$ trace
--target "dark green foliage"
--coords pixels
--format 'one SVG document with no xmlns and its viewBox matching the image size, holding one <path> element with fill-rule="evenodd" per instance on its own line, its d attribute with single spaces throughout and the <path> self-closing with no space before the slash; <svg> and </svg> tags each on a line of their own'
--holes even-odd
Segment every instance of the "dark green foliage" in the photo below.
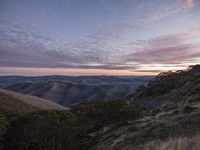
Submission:
<svg viewBox="0 0 200 150">
<path fill-rule="evenodd" d="M 72 113 L 74 113 L 76 117 L 77 115 L 78 120 L 87 126 L 98 128 L 103 126 L 107 124 L 123 124 L 127 122 L 129 120 L 133 120 L 139 117 L 140 115 L 139 111 L 134 107 L 128 104 L 127 101 L 117 101 L 107 102 L 101 101 L 97 101 L 95 102 L 84 102 L 77 105 L 74 105 L 71 109 Z"/>
<path fill-rule="evenodd" d="M 71 111 L 63 110 L 40 110 L 29 112 L 22 114 L 18 115 L 14 120 L 11 120 L 11 124 L 4 136 L 4 150 L 86 150 L 92 147 L 98 140 L 98 135 L 91 137 L 93 136 L 88 135 L 93 132 L 97 132 L 103 128 L 111 124 L 118 125 L 118 126 L 127 123 L 128 120 L 133 120 L 139 117 L 140 113 L 133 107 L 129 105 L 126 101 L 111 102 L 87 102 L 76 105 L 71 108 Z"/>
<path fill-rule="evenodd" d="M 6 131 L 9 126 L 9 123 L 7 119 L 4 115 L 0 114 L 0 149 L 2 149 L 3 143 L 2 145 L 3 135 L 4 135 Z"/>
<path fill-rule="evenodd" d="M 186 70 L 178 71 L 174 72 L 168 71 L 170 72 L 164 72 L 159 74 L 155 79 L 156 80 L 151 81 L 146 88 L 146 90 L 149 92 L 143 92 L 146 93 L 146 96 L 153 96 L 162 95 L 176 88 L 178 88 L 182 86 L 187 82 L 194 82 L 194 84 L 198 84 L 199 83 L 200 73 L 199 75 L 200 69 L 200 65 L 195 65 L 197 66 L 188 66 L 190 67 Z"/>
<path fill-rule="evenodd" d="M 3 135 L 6 130 L 6 128 L 7 128 L 9 124 L 6 117 L 4 115 L 0 114 L 0 137 Z"/>
<path fill-rule="evenodd" d="M 94 137 L 88 137 L 89 132 L 90 133 L 97 132 L 103 130 L 102 128 L 105 127 L 112 125 L 116 126 L 120 126 L 126 124 L 128 120 L 133 120 L 137 118 L 141 115 L 137 109 L 127 103 L 127 101 L 124 101 L 120 100 L 122 101 L 117 101 L 107 102 L 101 101 L 85 102 L 72 106 L 71 109 L 72 113 L 77 117 L 76 131 L 77 139 L 80 139 L 79 149 L 88 149 L 93 146 L 97 141 L 98 143 L 98 134 Z"/>
<path fill-rule="evenodd" d="M 5 139 L 5 150 L 59 150 L 74 149 L 75 143 L 74 134 L 71 129 L 71 126 L 75 120 L 74 116 L 68 111 L 64 111 L 46 110 L 44 111 L 40 111 L 28 113 L 13 122 L 12 123 L 10 130 L 6 132 Z"/>
<path fill-rule="evenodd" d="M 198 101 L 200 98 L 200 93 L 199 95 L 200 87 L 200 65 L 195 65 L 197 66 L 190 66 L 187 70 L 172 72 L 171 71 L 167 72 L 161 73 L 152 81 L 145 87 L 139 87 L 134 94 L 130 99 L 131 103 L 140 108 L 146 111 L 157 112 L 161 110 L 166 111 L 165 107 L 166 108 L 168 108 L 167 110 L 173 109 L 185 101 Z"/>
</svg>

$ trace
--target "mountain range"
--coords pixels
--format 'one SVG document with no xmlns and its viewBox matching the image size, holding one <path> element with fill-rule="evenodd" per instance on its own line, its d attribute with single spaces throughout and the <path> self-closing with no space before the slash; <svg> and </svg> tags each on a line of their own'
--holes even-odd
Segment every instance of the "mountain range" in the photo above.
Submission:
<svg viewBox="0 0 200 150">
<path fill-rule="evenodd" d="M 200 65 L 189 66 L 188 69 L 179 71 L 172 71 L 161 73 L 156 77 L 147 83 L 139 86 L 122 99 L 114 100 L 85 100 L 74 103 L 67 108 L 53 102 L 39 98 L 5 90 L 0 90 L 0 100 L 1 104 L 0 119 L 0 149 L 5 150 L 67 150 L 138 150 L 187 150 L 191 149 L 195 150 L 199 149 L 200 125 Z M 33 84 L 46 83 L 55 84 L 59 86 L 64 86 L 65 84 L 82 85 L 82 83 L 75 83 L 71 81 L 27 81 L 22 84 Z M 15 83 L 12 85 L 8 85 L 9 88 L 23 83 Z M 24 90 L 28 89 L 29 86 L 25 86 Z M 41 89 L 37 87 L 39 91 Z"/>
<path fill-rule="evenodd" d="M 55 102 L 64 106 L 68 106 L 75 103 L 86 100 L 105 100 L 109 101 L 117 99 L 125 98 L 131 93 L 140 85 L 145 85 L 149 80 L 153 78 L 152 76 L 134 77 L 118 76 L 120 77 L 112 76 L 82 76 L 78 77 L 60 76 L 53 76 L 33 77 L 11 76 L 2 76 L 0 79 L 0 86 L 5 89 L 15 91 L 20 93 L 27 94 L 43 98 Z"/>
</svg>

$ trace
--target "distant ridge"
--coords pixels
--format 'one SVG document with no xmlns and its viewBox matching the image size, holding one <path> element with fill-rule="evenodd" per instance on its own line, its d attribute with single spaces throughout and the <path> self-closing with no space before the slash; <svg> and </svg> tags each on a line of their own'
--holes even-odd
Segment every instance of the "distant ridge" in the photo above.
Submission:
<svg viewBox="0 0 200 150">
<path fill-rule="evenodd" d="M 43 98 L 49 100 L 64 106 L 68 106 L 75 103 L 86 100 L 92 101 L 95 100 L 104 100 L 109 101 L 121 98 L 126 98 L 129 93 L 135 89 L 138 85 L 142 85 L 146 83 L 146 82 L 127 83 L 113 84 L 93 84 L 75 83 L 67 81 L 42 81 L 36 82 L 25 82 L 12 85 L 7 87 L 6 89 L 8 90 L 15 91 L 20 93 L 32 95 Z"/>
<path fill-rule="evenodd" d="M 150 80 L 154 78 L 153 76 L 67 76 L 55 75 L 51 75 L 49 76 L 0 76 L 0 88 L 4 88 L 11 85 L 25 82 L 29 81 L 33 82 L 38 81 L 36 82 L 53 81 L 68 81 L 79 84 L 109 84 L 126 83 L 145 82 Z"/>
</svg>

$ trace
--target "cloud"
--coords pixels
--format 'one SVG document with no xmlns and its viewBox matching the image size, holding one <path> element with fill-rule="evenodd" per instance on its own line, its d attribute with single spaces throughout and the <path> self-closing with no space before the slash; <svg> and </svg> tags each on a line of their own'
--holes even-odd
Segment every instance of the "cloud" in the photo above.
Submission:
<svg viewBox="0 0 200 150">
<path fill-rule="evenodd" d="M 155 5 L 155 6 L 150 6 L 154 9 L 147 10 L 149 9 L 146 10 L 147 5 L 142 5 L 138 7 L 136 13 L 138 13 L 138 16 L 142 16 L 142 17 L 134 19 L 135 20 L 128 20 L 127 22 L 121 23 L 122 24 L 118 26 L 118 30 L 122 30 L 125 28 L 127 28 L 133 30 L 133 29 L 138 30 L 143 30 L 147 28 L 150 24 L 155 22 L 159 20 L 181 12 L 189 8 L 193 7 L 193 0 L 186 0 L 186 3 L 182 3 L 179 1 L 172 1 L 172 3 L 170 6 L 169 4 L 164 2 L 164 1 L 161 2 L 157 1 L 151 4 Z M 160 7 L 156 8 L 158 7 L 155 7 L 156 5 Z M 142 12 L 141 14 L 137 12 Z M 161 4 L 165 4 L 164 6 Z"/>
<path fill-rule="evenodd" d="M 1 22 L 0 35 L 0 62 L 1 66 L 10 66 L 10 67 L 14 66 L 23 67 L 27 66 L 38 67 L 58 67 L 63 66 L 61 67 L 69 66 L 66 64 L 81 64 L 87 61 L 81 53 L 79 54 L 71 48 L 71 44 L 64 40 L 60 40 L 59 37 L 45 33 L 41 33 L 35 29 L 31 28 L 27 26 L 21 26 L 17 24 L 14 24 L 6 22 Z"/>
<path fill-rule="evenodd" d="M 142 66 L 149 65 L 160 64 L 165 66 L 169 64 L 174 65 L 194 62 L 198 62 L 200 59 L 200 51 L 199 53 L 200 43 L 191 43 L 191 33 L 187 32 L 156 37 L 148 40 L 135 40 L 124 46 L 120 36 L 124 34 L 124 30 L 134 34 L 136 29 L 136 36 L 141 37 L 146 37 L 142 35 L 137 36 L 137 32 L 145 29 L 152 23 L 176 13 L 178 13 L 194 5 L 192 0 L 188 0 L 186 1 L 181 1 L 180 5 L 176 0 L 174 5 L 169 5 L 169 7 L 165 1 L 161 6 L 161 1 L 157 1 L 161 7 L 145 7 L 151 3 L 144 3 L 131 15 L 110 28 L 103 29 L 94 33 L 87 37 L 74 42 L 70 42 L 64 38 L 54 34 L 46 33 L 40 31 L 27 25 L 22 25 L 11 22 L 0 21 L 0 67 L 17 67 L 40 68 L 59 68 L 90 69 L 120 70 L 124 70 L 146 72 L 157 72 L 162 71 L 158 65 L 152 66 L 152 69 L 146 69 Z M 199 25 L 194 30 L 199 30 Z M 148 30 L 145 35 L 149 34 Z M 152 8 L 147 10 L 144 8 Z M 131 16 L 137 16 L 135 17 L 131 18 Z M 117 46 L 120 44 L 121 48 Z"/>
<path fill-rule="evenodd" d="M 143 40 L 138 42 L 141 47 L 142 48 L 139 48 L 134 52 L 127 55 L 123 58 L 123 61 L 128 63 L 135 62 L 139 63 L 140 64 L 182 64 L 186 62 L 194 61 L 196 59 L 200 59 L 200 54 L 199 50 L 200 46 L 200 43 L 188 43 L 188 39 L 189 41 L 191 34 L 186 32 L 187 33 L 184 33 L 168 35 L 147 40 Z"/>
<path fill-rule="evenodd" d="M 194 6 L 193 0 L 186 0 L 188 6 L 191 8 Z"/>
<path fill-rule="evenodd" d="M 200 45 L 178 45 L 180 46 L 170 47 L 156 48 L 152 50 L 153 49 L 145 49 L 140 52 L 136 52 L 128 55 L 125 60 L 126 61 L 143 63 L 144 64 L 154 64 L 158 63 L 163 64 L 179 64 L 192 59 L 200 57 L 200 52 L 196 51 L 194 52 L 190 52 L 195 48 L 200 48 Z"/>
<path fill-rule="evenodd" d="M 114 57 L 111 57 L 114 49 L 107 44 L 109 39 L 113 39 L 114 33 L 110 32 L 102 32 L 104 31 L 97 32 L 84 39 L 74 42 L 70 42 L 58 36 L 47 33 L 41 33 L 36 29 L 25 25 L 21 26 L 21 25 L 10 22 L 3 22 L 2 20 L 0 28 L 0 67 L 14 67 L 45 68 L 66 68 L 89 69 L 122 70 L 136 69 L 135 67 L 116 62 Z"/>
<path fill-rule="evenodd" d="M 0 67 L 16 67 L 39 68 L 51 68 L 84 69 L 93 69 L 116 70 L 124 70 L 144 72 L 153 72 L 162 71 L 156 65 L 150 69 L 145 69 L 141 66 L 159 64 L 165 65 L 170 64 L 176 65 L 194 61 L 200 58 L 199 47 L 200 49 L 200 43 L 196 43 L 188 42 L 192 35 L 190 32 L 186 32 L 177 34 L 172 34 L 158 37 L 147 40 L 137 40 L 128 44 L 128 46 L 121 50 L 108 44 L 108 41 L 113 40 L 114 33 L 112 32 L 97 32 L 86 38 L 73 43 L 69 42 L 58 36 L 40 32 L 36 29 L 6 22 L 1 22 L 0 33 Z"/>
</svg>

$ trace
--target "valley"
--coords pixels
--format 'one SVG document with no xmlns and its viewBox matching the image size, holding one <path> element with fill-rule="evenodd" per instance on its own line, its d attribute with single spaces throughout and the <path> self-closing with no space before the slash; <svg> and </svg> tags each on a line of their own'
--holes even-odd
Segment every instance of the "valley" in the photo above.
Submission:
<svg viewBox="0 0 200 150">
<path fill-rule="evenodd" d="M 43 98 L 54 102 L 64 106 L 69 106 L 78 102 L 88 100 L 86 101 L 101 100 L 111 101 L 113 100 L 126 98 L 129 95 L 140 85 L 144 85 L 153 78 L 152 76 L 142 77 L 125 77 L 103 76 L 85 76 L 79 77 L 57 76 L 31 77 L 21 77 L 9 76 L 7 77 L 0 77 L 0 81 L 2 81 L 0 84 L 4 89 L 10 90 L 24 94 L 27 94 Z"/>
</svg>

